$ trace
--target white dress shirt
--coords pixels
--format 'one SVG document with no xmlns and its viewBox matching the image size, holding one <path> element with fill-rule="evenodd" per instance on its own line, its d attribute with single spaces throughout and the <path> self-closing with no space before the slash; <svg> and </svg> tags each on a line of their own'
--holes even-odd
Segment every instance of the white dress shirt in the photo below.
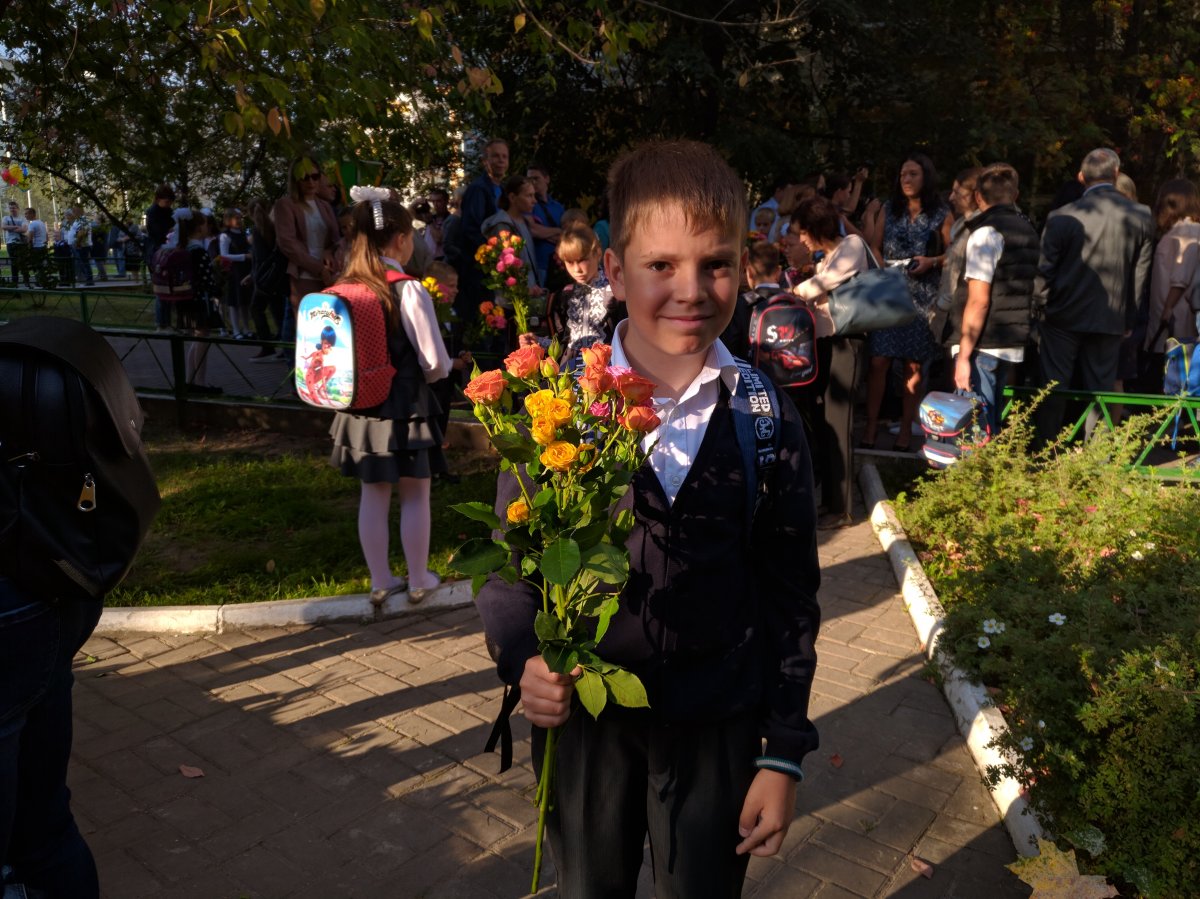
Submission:
<svg viewBox="0 0 1200 899">
<path fill-rule="evenodd" d="M 450 371 L 451 363 L 442 338 L 431 298 L 426 290 L 417 280 L 396 281 L 396 292 L 400 301 L 400 320 L 406 334 L 416 353 L 418 361 L 428 384 L 445 378 Z M 385 264 L 403 272 L 399 263 L 386 257 L 382 257 Z"/>
<path fill-rule="evenodd" d="M 719 339 L 709 349 L 702 370 L 683 392 L 678 400 L 656 397 L 652 400 L 656 413 L 661 421 L 659 427 L 645 436 L 641 446 L 650 452 L 649 462 L 668 499 L 672 505 L 688 474 L 703 441 L 707 426 L 720 396 L 719 382 L 723 381 L 731 394 L 737 389 L 738 371 L 734 357 Z M 632 368 L 623 350 L 621 337 L 628 324 L 628 320 L 620 322 L 613 335 L 611 365 Z"/>
</svg>

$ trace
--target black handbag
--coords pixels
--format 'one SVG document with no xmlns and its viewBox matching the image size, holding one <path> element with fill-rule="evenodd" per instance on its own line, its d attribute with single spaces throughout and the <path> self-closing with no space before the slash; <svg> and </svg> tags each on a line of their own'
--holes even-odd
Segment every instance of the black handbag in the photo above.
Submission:
<svg viewBox="0 0 1200 899">
<path fill-rule="evenodd" d="M 836 335 L 860 334 L 907 324 L 919 315 L 910 293 L 907 274 L 901 269 L 894 267 L 880 267 L 868 247 L 868 269 L 856 274 L 829 293 L 828 307 Z"/>
</svg>

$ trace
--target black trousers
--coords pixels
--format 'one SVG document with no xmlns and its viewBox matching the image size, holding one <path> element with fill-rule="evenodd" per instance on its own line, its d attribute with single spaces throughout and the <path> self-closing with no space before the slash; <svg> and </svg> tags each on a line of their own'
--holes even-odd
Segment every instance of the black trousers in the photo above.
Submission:
<svg viewBox="0 0 1200 899">
<path fill-rule="evenodd" d="M 852 453 L 854 400 L 862 369 L 863 342 L 861 338 L 829 337 L 816 340 L 819 377 L 810 385 L 789 392 L 804 421 L 812 455 L 815 475 L 821 490 L 821 503 L 828 513 L 847 513 L 852 506 L 854 482 Z"/>
<path fill-rule="evenodd" d="M 1040 326 L 1040 343 L 1039 350 L 1040 382 L 1043 387 L 1053 381 L 1062 389 L 1071 389 L 1076 382 L 1080 389 L 1088 391 L 1113 391 L 1123 335 L 1080 332 L 1060 328 L 1043 322 Z M 1035 422 L 1038 442 L 1044 444 L 1055 439 L 1062 428 L 1066 399 L 1052 393 L 1035 412 Z"/>
<path fill-rule="evenodd" d="M 595 720 L 578 705 L 563 728 L 558 745 L 556 805 L 549 816 L 548 833 L 558 872 L 558 888 L 561 899 L 631 899 L 635 895 L 645 839 L 649 833 L 657 899 L 727 899 L 740 896 L 749 856 L 734 854 L 739 841 L 738 821 L 747 791 L 757 771 L 754 764 L 761 747 L 755 714 L 741 714 L 722 722 L 667 726 L 655 723 L 649 712 L 609 707 Z M 532 749 L 535 771 L 540 775 L 546 731 L 533 728 Z"/>
</svg>

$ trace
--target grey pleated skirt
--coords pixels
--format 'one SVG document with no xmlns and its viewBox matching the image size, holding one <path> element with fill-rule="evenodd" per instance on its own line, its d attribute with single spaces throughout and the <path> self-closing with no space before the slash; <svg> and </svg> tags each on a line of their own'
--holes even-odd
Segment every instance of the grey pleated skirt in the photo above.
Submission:
<svg viewBox="0 0 1200 899">
<path fill-rule="evenodd" d="M 441 447 L 443 436 L 436 422 L 424 419 L 396 420 L 362 416 L 338 412 L 329 430 L 334 443 L 330 463 L 345 475 L 357 478 L 366 483 L 395 483 L 400 478 L 426 478 L 448 471 Z"/>
</svg>

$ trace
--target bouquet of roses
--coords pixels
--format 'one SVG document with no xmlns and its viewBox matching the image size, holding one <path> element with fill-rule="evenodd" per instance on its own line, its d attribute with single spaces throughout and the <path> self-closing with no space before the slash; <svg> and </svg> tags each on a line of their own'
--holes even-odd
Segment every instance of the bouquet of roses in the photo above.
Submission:
<svg viewBox="0 0 1200 899">
<path fill-rule="evenodd" d="M 436 278 L 427 277 L 421 281 L 422 286 L 428 291 L 433 302 L 436 319 L 439 325 L 446 324 L 456 317 L 451 303 Z"/>
<path fill-rule="evenodd" d="M 528 285 L 528 272 L 524 271 L 524 264 L 520 256 L 525 243 L 521 237 L 508 231 L 501 231 L 498 236 L 491 237 L 476 250 L 475 259 L 483 271 L 485 286 L 495 291 L 512 306 L 514 316 L 520 335 L 528 332 L 528 316 L 530 295 Z"/>
<path fill-rule="evenodd" d="M 564 674 L 580 669 L 575 688 L 583 707 L 596 718 L 609 701 L 628 708 L 648 705 L 644 687 L 634 674 L 601 658 L 596 650 L 619 606 L 620 593 L 630 574 L 626 541 L 635 523 L 632 510 L 614 511 L 646 456 L 641 444 L 644 435 L 658 427 L 660 421 L 649 404 L 654 385 L 631 370 L 610 366 L 611 347 L 598 343 L 583 351 L 585 369 L 576 377 L 559 371 L 552 345 L 549 357 L 539 345 L 527 346 L 508 355 L 503 368 L 476 374 L 464 390 L 501 460 L 501 469 L 515 476 L 520 493 L 506 508 L 503 521 L 487 503 L 473 502 L 452 507 L 502 535 L 468 541 L 451 560 L 456 570 L 472 577 L 476 592 L 493 572 L 511 584 L 524 579 L 540 598 L 542 606 L 533 623 L 541 654 L 551 671 Z M 538 887 L 545 819 L 552 801 L 558 728 L 549 729 L 536 800 L 539 809 L 533 891 Z"/>
</svg>

